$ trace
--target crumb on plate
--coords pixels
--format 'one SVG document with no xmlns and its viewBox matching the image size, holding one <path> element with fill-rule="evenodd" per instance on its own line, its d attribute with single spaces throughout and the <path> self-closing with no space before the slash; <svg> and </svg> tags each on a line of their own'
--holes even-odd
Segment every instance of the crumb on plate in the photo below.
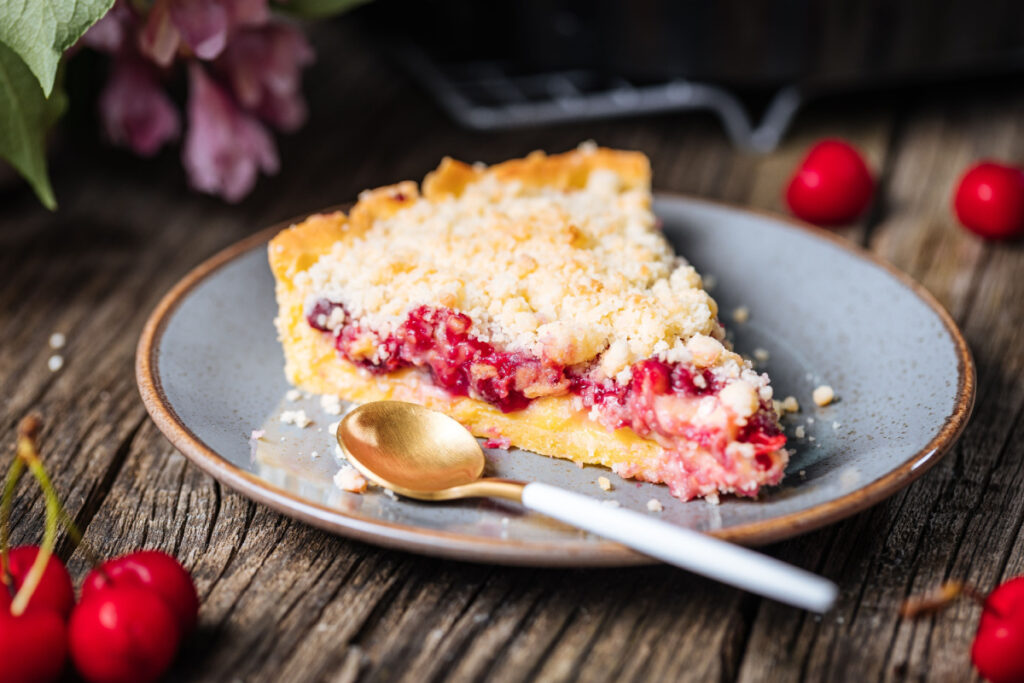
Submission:
<svg viewBox="0 0 1024 683">
<path fill-rule="evenodd" d="M 301 428 L 307 427 L 313 422 L 308 417 L 305 411 L 300 409 L 301 410 L 287 410 L 282 412 L 280 416 L 280 422 L 284 424 L 291 424 Z"/>
<path fill-rule="evenodd" d="M 341 469 L 337 472 L 333 478 L 335 485 L 342 490 L 354 493 L 362 493 L 366 491 L 367 487 L 367 480 L 355 468 L 348 466 Z"/>
<path fill-rule="evenodd" d="M 820 385 L 813 390 L 812 397 L 816 405 L 824 407 L 829 404 L 834 400 L 835 396 L 833 388 L 828 385 Z"/>
</svg>

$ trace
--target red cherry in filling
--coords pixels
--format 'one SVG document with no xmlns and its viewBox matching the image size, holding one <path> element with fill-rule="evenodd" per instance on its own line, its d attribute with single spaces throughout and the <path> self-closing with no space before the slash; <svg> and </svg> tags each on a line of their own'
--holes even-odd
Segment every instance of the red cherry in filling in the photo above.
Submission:
<svg viewBox="0 0 1024 683">
<path fill-rule="evenodd" d="M 87 576 L 82 586 L 82 596 L 83 600 L 95 593 L 111 587 L 134 586 L 151 591 L 164 601 L 176 618 L 182 635 L 189 633 L 197 623 L 199 604 L 198 596 L 190 575 L 174 557 L 160 551 L 149 550 L 132 553 L 107 561 Z"/>
<path fill-rule="evenodd" d="M 62 562 L 56 557 L 51 555 L 44 570 L 40 582 L 35 589 L 28 603 L 29 607 L 38 607 L 53 610 L 65 618 L 70 614 L 75 602 L 75 596 L 71 579 Z M 38 546 L 20 546 L 9 550 L 9 564 L 8 569 L 13 580 L 13 587 L 15 591 L 21 588 L 31 569 L 39 552 Z"/>
<path fill-rule="evenodd" d="M 786 190 L 785 199 L 793 214 L 806 221 L 821 225 L 838 225 L 850 222 L 863 213 L 871 202 L 875 184 L 870 170 L 857 149 L 842 140 L 828 139 L 816 144 L 811 148 L 791 179 Z"/>
<path fill-rule="evenodd" d="M 994 683 L 1018 683 L 1024 680 L 1024 577 L 1017 577 L 1001 585 L 990 594 L 986 600 L 972 648 L 971 657 L 981 675 Z"/>
<path fill-rule="evenodd" d="M 0 681 L 7 683 L 45 683 L 57 679 L 62 672 L 67 655 L 67 630 L 62 616 L 55 610 L 30 604 L 24 613 L 16 617 L 10 614 L 10 598 L 5 587 L 0 584 Z"/>
<path fill-rule="evenodd" d="M 177 618 L 168 605 L 154 591 L 135 585 L 124 585 L 104 588 L 84 597 L 72 613 L 69 627 L 71 656 L 79 673 L 91 683 L 145 683 L 156 680 L 166 671 L 173 659 L 180 640 L 180 633 Z"/>
<path fill-rule="evenodd" d="M 958 183 L 953 200 L 955 212 L 961 223 L 972 232 L 989 239 L 1010 239 L 1024 235 L 1024 168 L 987 161 L 975 165 L 968 170 Z"/>
</svg>

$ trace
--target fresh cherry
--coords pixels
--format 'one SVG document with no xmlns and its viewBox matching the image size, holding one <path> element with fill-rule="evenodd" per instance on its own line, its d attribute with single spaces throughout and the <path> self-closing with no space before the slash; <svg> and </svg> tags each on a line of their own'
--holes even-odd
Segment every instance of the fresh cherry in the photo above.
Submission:
<svg viewBox="0 0 1024 683">
<path fill-rule="evenodd" d="M 108 587 L 133 586 L 144 588 L 153 592 L 163 600 L 175 615 L 182 635 L 189 633 L 195 626 L 198 616 L 199 602 L 196 590 L 189 574 L 174 557 L 159 551 L 148 550 L 128 554 L 105 562 L 87 576 L 82 587 L 82 599 Z"/>
<path fill-rule="evenodd" d="M 67 631 L 63 617 L 51 608 L 37 606 L 33 600 L 24 613 L 16 617 L 10 614 L 11 597 L 5 596 L 7 590 L 0 585 L 0 679 L 6 683 L 44 683 L 56 680 L 63 670 L 67 654 Z"/>
<path fill-rule="evenodd" d="M 70 652 L 78 672 L 91 683 L 144 683 L 155 680 L 164 673 L 174 658 L 181 636 L 176 616 L 162 598 L 150 589 L 132 585 L 116 585 L 96 591 L 84 597 L 72 613 L 69 628 Z"/>
<path fill-rule="evenodd" d="M 57 557 L 51 554 L 40 581 L 27 604 L 31 607 L 44 607 L 55 611 L 65 618 L 70 614 L 75 602 L 75 595 L 70 576 L 63 564 Z M 39 550 L 38 546 L 22 546 L 11 549 L 8 556 L 9 562 L 8 568 L 15 592 L 21 588 L 34 563 Z"/>
<path fill-rule="evenodd" d="M 870 170 L 859 152 L 851 145 L 841 140 L 827 139 L 816 144 L 811 148 L 791 179 L 786 190 L 785 199 L 793 214 L 806 221 L 821 225 L 838 225 L 851 222 L 866 210 L 874 192 L 874 180 Z"/>
<path fill-rule="evenodd" d="M 1024 236 L 1024 169 L 989 161 L 985 161 L 971 167 L 960 180 L 956 189 L 953 202 L 955 211 L 961 223 L 972 232 L 989 239 L 1009 239 Z"/>
<path fill-rule="evenodd" d="M 1019 683 L 1024 680 L 1024 577 L 1016 577 L 996 588 L 986 599 L 971 652 L 972 660 L 982 676 L 994 683 Z"/>
</svg>

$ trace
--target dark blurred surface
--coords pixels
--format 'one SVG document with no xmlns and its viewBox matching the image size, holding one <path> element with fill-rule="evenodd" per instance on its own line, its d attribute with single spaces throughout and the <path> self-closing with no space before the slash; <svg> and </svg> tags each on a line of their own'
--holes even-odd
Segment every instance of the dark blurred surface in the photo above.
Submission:
<svg viewBox="0 0 1024 683">
<path fill-rule="evenodd" d="M 747 88 L 775 88 L 791 82 L 816 89 L 869 85 L 904 79 L 985 74 L 1024 66 L 1024 4 L 1017 0 L 875 0 L 832 2 L 809 0 L 748 1 L 672 0 L 572 0 L 484 3 L 471 0 L 381 0 L 365 12 L 382 31 L 406 36 L 442 63 L 492 59 L 534 71 L 580 68 L 642 81 L 684 78 Z"/>
</svg>

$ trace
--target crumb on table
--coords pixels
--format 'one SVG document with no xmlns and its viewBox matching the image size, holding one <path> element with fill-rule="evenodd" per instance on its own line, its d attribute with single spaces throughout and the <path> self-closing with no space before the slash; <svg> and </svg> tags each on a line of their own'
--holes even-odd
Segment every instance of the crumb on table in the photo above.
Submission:
<svg viewBox="0 0 1024 683">
<path fill-rule="evenodd" d="M 57 354 L 50 356 L 47 362 L 48 369 L 52 372 L 57 372 L 63 367 L 64 361 L 63 357 Z"/>
</svg>

